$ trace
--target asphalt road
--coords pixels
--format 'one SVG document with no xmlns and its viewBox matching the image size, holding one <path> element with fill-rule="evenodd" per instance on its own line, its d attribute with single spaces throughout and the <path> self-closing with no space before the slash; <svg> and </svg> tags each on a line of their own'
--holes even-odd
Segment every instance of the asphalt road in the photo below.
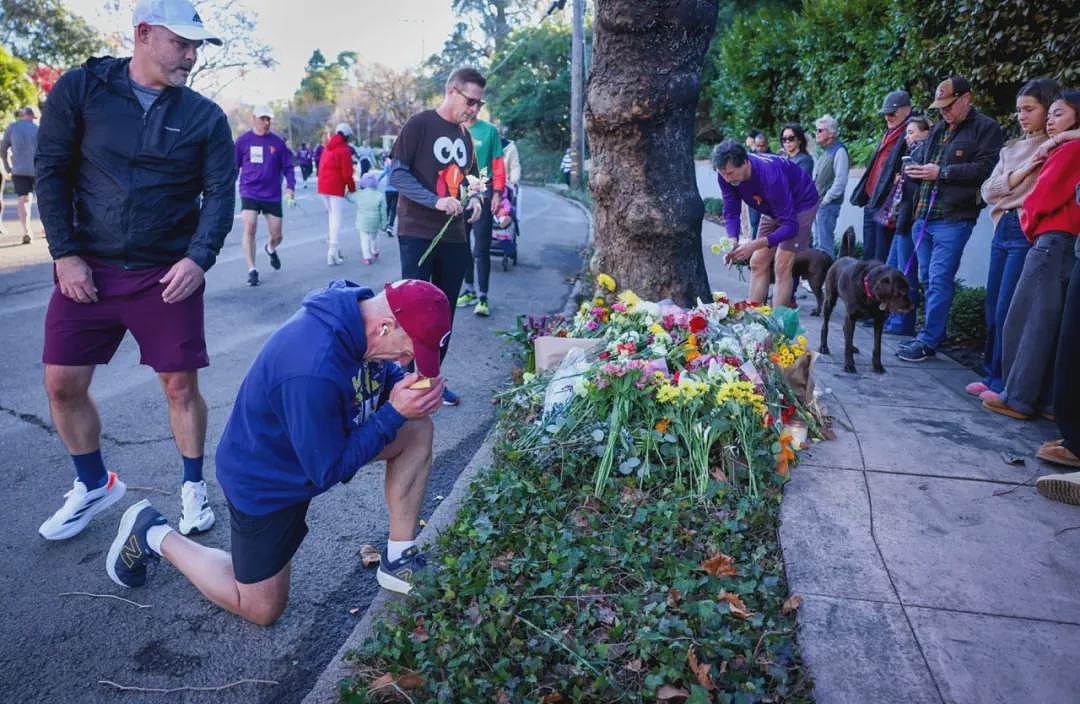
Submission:
<svg viewBox="0 0 1080 704">
<path fill-rule="evenodd" d="M 294 560 L 290 606 L 280 621 L 269 629 L 251 625 L 212 606 L 173 568 L 163 561 L 144 588 L 127 591 L 115 586 L 105 574 L 104 559 L 124 507 L 147 497 L 175 524 L 179 511 L 180 460 L 168 429 L 166 408 L 155 374 L 138 364 L 138 349 L 129 336 L 110 365 L 99 368 L 92 389 L 103 419 L 105 460 L 128 484 L 128 494 L 72 540 L 48 543 L 37 534 L 37 526 L 60 505 L 74 475 L 70 460 L 51 426 L 40 361 L 44 313 L 53 285 L 45 242 L 17 246 L 12 222 L 7 221 L 9 236 L 0 238 L 0 327 L 3 331 L 3 372 L 0 378 L 0 457 L 10 482 L 0 496 L 0 513 L 6 520 L 0 543 L 4 563 L 0 584 L 6 603 L 0 621 L 0 699 L 12 702 L 298 702 L 359 620 L 377 589 L 373 570 L 362 568 L 357 552 L 363 543 L 382 544 L 387 528 L 380 467 L 365 468 L 348 486 L 337 487 L 314 501 L 307 519 L 312 530 Z M 518 267 L 507 272 L 493 259 L 490 319 L 476 318 L 469 309 L 460 309 L 444 373 L 463 404 L 438 412 L 434 469 L 423 514 L 428 516 L 480 444 L 494 418 L 490 397 L 507 379 L 511 365 L 508 348 L 496 332 L 512 328 L 516 315 L 560 310 L 569 291 L 568 279 L 579 270 L 587 228 L 583 214 L 572 204 L 542 189 L 527 189 Z M 261 287 L 249 289 L 240 245 L 239 219 L 206 283 L 206 323 L 211 365 L 199 378 L 210 409 L 207 479 L 218 524 L 198 541 L 228 550 L 228 513 L 213 471 L 213 451 L 244 373 L 267 336 L 296 310 L 304 293 L 340 276 L 375 287 L 400 276 L 397 240 L 381 236 L 382 259 L 372 266 L 363 266 L 355 232 L 344 234 L 346 265 L 330 269 L 325 264 L 325 212 L 310 189 L 300 192 L 297 208 L 286 213 L 282 271 L 271 271 L 260 249 Z M 242 679 L 273 679 L 278 685 L 247 684 L 211 693 L 151 694 L 119 691 L 98 681 L 107 679 L 122 685 L 161 688 L 219 686 Z M 150 607 L 140 608 L 114 599 L 60 595 L 66 592 L 119 595 Z"/>
</svg>

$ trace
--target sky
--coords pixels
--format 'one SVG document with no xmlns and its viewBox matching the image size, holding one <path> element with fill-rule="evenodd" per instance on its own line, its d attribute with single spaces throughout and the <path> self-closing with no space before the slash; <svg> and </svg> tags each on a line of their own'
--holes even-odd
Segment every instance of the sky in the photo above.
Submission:
<svg viewBox="0 0 1080 704">
<path fill-rule="evenodd" d="M 288 98 L 299 86 L 304 67 L 315 48 L 319 48 L 330 61 L 342 50 L 358 51 L 362 64 L 378 63 L 399 69 L 416 66 L 425 57 L 440 50 L 454 23 L 449 0 L 270 0 L 240 0 L 250 7 L 258 8 L 257 35 L 270 46 L 279 65 L 274 69 L 254 72 L 224 89 L 220 96 L 252 104 Z M 65 6 L 105 32 L 121 31 L 130 32 L 130 10 L 135 0 L 121 0 L 121 6 L 126 8 L 122 15 L 104 15 L 100 10 L 103 0 L 65 0 Z M 214 30 L 210 16 L 207 12 L 204 19 L 209 30 Z"/>
</svg>

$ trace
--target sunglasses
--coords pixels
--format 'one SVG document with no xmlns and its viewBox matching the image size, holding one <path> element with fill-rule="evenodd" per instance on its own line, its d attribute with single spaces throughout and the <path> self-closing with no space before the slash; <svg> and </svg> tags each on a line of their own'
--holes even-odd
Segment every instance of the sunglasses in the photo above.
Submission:
<svg viewBox="0 0 1080 704">
<path fill-rule="evenodd" d="M 485 105 L 485 101 L 481 99 L 469 97 L 456 87 L 453 87 L 453 90 L 465 99 L 467 106 L 471 108 L 478 108 Z"/>
<path fill-rule="evenodd" d="M 798 141 L 797 137 L 793 135 L 789 135 L 787 136 L 783 136 L 781 139 L 782 142 L 794 142 Z"/>
</svg>

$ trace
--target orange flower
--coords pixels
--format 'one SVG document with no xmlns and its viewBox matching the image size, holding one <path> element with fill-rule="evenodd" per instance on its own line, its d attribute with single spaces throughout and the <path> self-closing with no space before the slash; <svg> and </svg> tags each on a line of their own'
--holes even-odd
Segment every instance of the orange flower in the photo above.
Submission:
<svg viewBox="0 0 1080 704">
<path fill-rule="evenodd" d="M 662 418 L 655 424 L 655 428 L 658 432 L 662 433 L 666 433 L 670 424 L 670 420 L 666 418 Z"/>
<path fill-rule="evenodd" d="M 692 334 L 687 337 L 686 346 L 693 348 L 697 348 L 698 345 L 696 335 Z"/>
<path fill-rule="evenodd" d="M 694 349 L 687 354 L 686 359 L 687 363 L 691 362 L 701 356 L 701 354 L 698 350 Z"/>
</svg>

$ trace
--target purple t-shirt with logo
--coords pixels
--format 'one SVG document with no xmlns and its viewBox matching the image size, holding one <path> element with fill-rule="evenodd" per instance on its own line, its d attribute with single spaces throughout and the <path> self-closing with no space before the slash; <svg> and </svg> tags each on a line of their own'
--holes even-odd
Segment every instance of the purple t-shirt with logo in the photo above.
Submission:
<svg viewBox="0 0 1080 704">
<path fill-rule="evenodd" d="M 730 237 L 737 240 L 740 232 L 741 200 L 760 213 L 779 221 L 779 227 L 767 237 L 770 248 L 798 234 L 797 214 L 815 207 L 819 199 L 813 179 L 796 163 L 778 155 L 748 154 L 751 165 L 751 177 L 737 186 L 729 185 L 718 172 L 717 177 L 723 198 L 723 212 L 727 232 Z"/>
<path fill-rule="evenodd" d="M 283 139 L 271 131 L 261 136 L 250 130 L 235 141 L 236 162 L 239 170 L 239 192 L 241 197 L 266 201 L 278 201 L 282 200 L 281 183 L 283 176 L 289 189 L 295 189 L 295 179 L 293 171 L 292 156 Z"/>
</svg>

